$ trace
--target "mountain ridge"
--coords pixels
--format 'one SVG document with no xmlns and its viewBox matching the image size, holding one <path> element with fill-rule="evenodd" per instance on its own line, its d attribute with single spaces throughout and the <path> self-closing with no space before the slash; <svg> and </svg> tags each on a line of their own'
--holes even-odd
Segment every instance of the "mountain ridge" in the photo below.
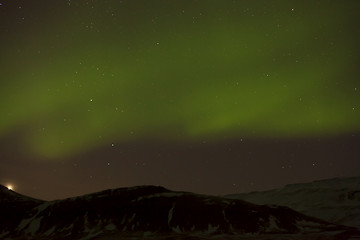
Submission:
<svg viewBox="0 0 360 240">
<path fill-rule="evenodd" d="M 218 196 L 203 195 L 186 192 L 172 191 L 160 186 L 138 186 L 134 187 L 111 189 L 60 200 L 48 201 L 35 200 L 9 190 L 0 192 L 0 199 L 8 195 L 16 197 L 22 201 L 0 201 L 0 209 L 7 210 L 7 216 L 0 215 L 0 223 L 3 227 L 0 231 L 0 239 L 51 239 L 55 240 L 67 238 L 76 239 L 91 239 L 101 236 L 135 234 L 154 236 L 165 234 L 173 234 L 180 236 L 191 234 L 198 234 L 206 236 L 217 234 L 240 235 L 288 234 L 333 232 L 334 233 L 344 232 L 353 230 L 352 228 L 333 224 L 322 220 L 299 213 L 287 207 L 258 205 L 241 200 L 231 199 Z"/>
</svg>

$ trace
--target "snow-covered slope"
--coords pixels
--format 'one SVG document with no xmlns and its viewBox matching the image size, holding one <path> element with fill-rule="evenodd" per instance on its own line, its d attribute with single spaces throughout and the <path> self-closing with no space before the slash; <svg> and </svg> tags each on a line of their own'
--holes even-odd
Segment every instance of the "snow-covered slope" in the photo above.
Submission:
<svg viewBox="0 0 360 240">
<path fill-rule="evenodd" d="M 104 237 L 111 235 L 121 236 L 123 234 L 139 234 L 147 236 L 156 236 L 166 234 L 175 234 L 179 235 L 190 234 L 210 235 L 215 234 L 252 234 L 282 234 L 338 232 L 353 230 L 350 228 L 336 225 L 311 217 L 306 216 L 286 207 L 270 206 L 261 206 L 239 200 L 181 192 L 174 192 L 161 187 L 148 186 L 115 189 L 73 198 L 48 202 L 34 201 L 30 198 L 31 205 L 26 201 L 24 207 L 21 202 L 2 201 L 0 208 L 7 209 L 8 214 L 13 211 L 14 215 L 9 214 L 5 217 L 0 213 L 0 223 L 13 222 L 5 228 L 0 228 L 0 239 L 92 239 L 99 236 Z M 5 191 L 0 194 L 0 199 L 17 193 Z"/>
<path fill-rule="evenodd" d="M 284 188 L 261 192 L 254 192 L 243 194 L 235 194 L 226 196 L 233 199 L 240 199 L 257 204 L 273 204 L 287 206 L 302 213 L 339 224 L 354 226 L 360 228 L 360 177 L 352 177 L 350 178 L 337 178 L 311 182 L 310 183 L 294 184 L 285 186 Z"/>
</svg>

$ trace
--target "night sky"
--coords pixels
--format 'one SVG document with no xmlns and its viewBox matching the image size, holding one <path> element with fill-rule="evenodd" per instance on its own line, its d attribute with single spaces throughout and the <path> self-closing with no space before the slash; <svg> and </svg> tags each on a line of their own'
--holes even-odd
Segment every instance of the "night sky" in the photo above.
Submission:
<svg viewBox="0 0 360 240">
<path fill-rule="evenodd" d="M 0 185 L 12 184 L 16 192 L 47 200 L 69 197 L 111 188 L 139 185 L 161 185 L 167 188 L 209 194 L 224 194 L 274 188 L 287 184 L 327 178 L 360 175 L 360 0 L 336 1 L 292 1 L 160 0 L 41 0 L 0 0 Z"/>
</svg>

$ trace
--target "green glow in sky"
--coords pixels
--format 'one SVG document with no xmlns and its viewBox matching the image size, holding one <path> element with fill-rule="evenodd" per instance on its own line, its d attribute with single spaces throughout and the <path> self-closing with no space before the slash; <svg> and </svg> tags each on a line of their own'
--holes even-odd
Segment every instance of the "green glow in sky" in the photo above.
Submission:
<svg viewBox="0 0 360 240">
<path fill-rule="evenodd" d="M 0 137 L 20 131 L 25 147 L 35 154 L 47 157 L 57 157 L 71 154 L 101 145 L 147 137 L 152 137 L 188 141 L 204 138 L 218 138 L 224 136 L 239 137 L 294 137 L 341 134 L 360 130 L 359 30 L 356 24 L 359 20 L 355 1 L 243 1 L 112 1 L 73 1 L 70 5 L 64 3 L 50 9 L 41 9 L 28 5 L 9 13 L 1 24 L 9 33 L 1 39 Z"/>
</svg>

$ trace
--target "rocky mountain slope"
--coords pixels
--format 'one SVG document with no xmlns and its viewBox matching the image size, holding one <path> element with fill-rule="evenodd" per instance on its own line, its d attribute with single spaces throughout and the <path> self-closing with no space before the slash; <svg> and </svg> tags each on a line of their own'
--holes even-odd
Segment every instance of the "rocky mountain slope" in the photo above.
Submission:
<svg viewBox="0 0 360 240">
<path fill-rule="evenodd" d="M 181 236 L 192 234 L 200 235 L 225 234 L 232 235 L 285 234 L 334 232 L 338 233 L 353 230 L 350 228 L 332 224 L 297 212 L 286 207 L 257 205 L 240 200 L 182 192 L 174 192 L 161 187 L 145 186 L 108 190 L 78 197 L 46 202 L 26 197 L 0 186 L 0 239 L 90 239 L 97 238 L 106 239 L 106 236 L 133 234 L 138 234 L 149 237 L 170 234 Z"/>
<path fill-rule="evenodd" d="M 360 177 L 353 177 L 349 178 L 337 178 L 311 182 L 310 183 L 294 184 L 285 186 L 284 188 L 261 192 L 254 192 L 242 194 L 234 194 L 225 196 L 234 199 L 240 199 L 257 204 L 273 204 L 287 206 L 295 210 L 310 216 L 312 216 L 323 219 L 327 221 L 345 225 L 354 226 L 360 228 Z"/>
</svg>

